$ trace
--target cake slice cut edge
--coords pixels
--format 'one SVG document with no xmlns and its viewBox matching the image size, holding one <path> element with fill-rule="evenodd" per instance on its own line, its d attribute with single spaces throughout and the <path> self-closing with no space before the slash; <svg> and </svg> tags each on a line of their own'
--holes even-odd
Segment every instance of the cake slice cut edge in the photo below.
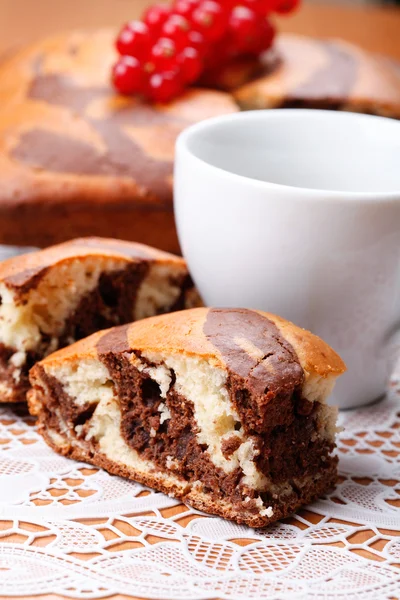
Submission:
<svg viewBox="0 0 400 600">
<path fill-rule="evenodd" d="M 74 240 L 24 255 L 16 256 L 0 263 L 0 402 L 26 401 L 26 393 L 29 388 L 28 371 L 34 363 L 54 351 L 102 329 L 165 312 L 201 305 L 201 301 L 194 287 L 183 259 L 141 244 L 106 238 L 87 237 Z"/>
<path fill-rule="evenodd" d="M 39 430 L 49 445 L 63 455 L 101 467 L 113 474 L 129 478 L 186 502 L 197 509 L 255 527 L 262 527 L 287 516 L 333 487 L 337 477 L 337 459 L 334 453 L 337 410 L 325 403 L 336 377 L 344 371 L 344 365 L 336 354 L 318 338 L 272 315 L 239 309 L 193 309 L 151 318 L 96 334 L 48 357 L 32 369 L 29 408 L 38 418 Z"/>
</svg>

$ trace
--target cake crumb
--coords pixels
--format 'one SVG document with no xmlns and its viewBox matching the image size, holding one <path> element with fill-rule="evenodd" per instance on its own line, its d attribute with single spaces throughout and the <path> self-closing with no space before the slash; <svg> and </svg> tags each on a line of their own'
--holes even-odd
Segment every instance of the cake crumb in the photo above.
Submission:
<svg viewBox="0 0 400 600">
<path fill-rule="evenodd" d="M 17 368 L 22 367 L 26 360 L 26 353 L 23 351 L 18 351 L 12 355 L 10 359 L 10 363 Z"/>
<path fill-rule="evenodd" d="M 165 403 L 161 402 L 158 407 L 158 411 L 160 412 L 160 425 L 161 425 L 167 420 L 171 418 L 171 414 L 168 407 L 167 407 Z"/>
<path fill-rule="evenodd" d="M 21 369 L 19 368 L 16 369 L 15 368 L 12 374 L 13 379 L 17 382 L 19 382 L 21 377 Z"/>
<path fill-rule="evenodd" d="M 168 469 L 175 470 L 179 469 L 179 462 L 171 456 L 169 454 L 166 458 L 166 466 Z"/>
<path fill-rule="evenodd" d="M 221 451 L 225 459 L 229 460 L 231 456 L 240 446 L 242 442 L 242 438 L 237 432 L 230 434 L 222 439 L 221 444 Z"/>
<path fill-rule="evenodd" d="M 265 516 L 269 517 L 269 518 L 273 516 L 273 510 L 271 506 L 264 508 L 264 504 L 261 498 L 259 496 L 255 501 L 255 503 L 260 510 L 259 511 L 260 516 Z"/>
</svg>

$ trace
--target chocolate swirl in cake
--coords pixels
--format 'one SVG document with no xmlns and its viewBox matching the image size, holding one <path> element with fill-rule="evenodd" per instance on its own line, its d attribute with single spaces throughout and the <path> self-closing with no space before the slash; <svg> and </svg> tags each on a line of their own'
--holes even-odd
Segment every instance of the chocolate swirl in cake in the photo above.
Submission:
<svg viewBox="0 0 400 600">
<path fill-rule="evenodd" d="M 344 368 L 337 356 L 317 338 L 271 315 L 243 309 L 209 309 L 205 308 L 156 317 L 97 334 L 37 365 L 32 372 L 31 410 L 40 415 L 40 429 L 49 444 L 63 454 L 90 462 L 119 475 L 124 475 L 189 502 L 197 507 L 256 527 L 285 516 L 331 486 L 335 479 L 337 459 L 333 454 L 336 410 L 323 404 L 328 392 L 324 382 L 325 377 L 335 378 Z M 302 397 L 306 389 L 303 376 L 304 360 L 308 370 L 306 376 L 315 378 L 315 387 L 320 386 L 319 400 Z M 242 394 L 240 402 L 234 400 L 237 392 Z M 266 415 L 259 419 L 262 409 Z"/>
<path fill-rule="evenodd" d="M 295 87 L 291 93 L 294 98 L 306 98 L 312 101 L 316 99 L 321 100 L 341 97 L 344 99 L 348 98 L 357 79 L 358 64 L 354 56 L 345 48 L 339 46 L 333 42 L 319 40 L 315 42 L 319 48 L 326 56 L 327 61 L 324 65 L 315 71 L 312 71 L 307 79 Z M 286 101 L 290 104 L 290 96 Z"/>
<path fill-rule="evenodd" d="M 343 40 L 323 40 L 297 35 L 286 34 L 277 38 L 276 49 L 282 58 L 281 62 L 273 72 L 267 72 L 233 91 L 234 98 L 242 109 L 287 108 L 314 108 L 352 111 L 400 118 L 400 78 L 394 64 L 391 65 L 381 57 L 368 52 Z"/>
<path fill-rule="evenodd" d="M 219 351 L 229 370 L 228 386 L 231 400 L 241 418 L 244 429 L 248 432 L 258 432 L 267 428 L 290 423 L 295 405 L 301 398 L 301 390 L 304 378 L 304 373 L 294 349 L 282 335 L 276 325 L 266 317 L 254 311 L 242 309 L 209 309 L 204 327 L 204 332 L 207 338 Z M 236 334 L 240 330 L 240 337 Z"/>
<path fill-rule="evenodd" d="M 39 74 L 34 77 L 28 92 L 28 98 L 67 108 L 76 114 L 99 133 L 108 148 L 104 153 L 85 141 L 38 127 L 21 134 L 17 145 L 12 152 L 13 158 L 38 168 L 57 173 L 68 173 L 80 175 L 99 175 L 113 177 L 130 177 L 140 186 L 148 190 L 163 203 L 170 202 L 171 194 L 168 178 L 172 175 L 173 161 L 157 159 L 145 152 L 123 128 L 127 126 L 145 127 L 151 125 L 179 124 L 182 128 L 185 121 L 162 110 L 134 101 L 127 107 L 105 111 L 102 119 L 94 119 L 86 114 L 87 107 L 96 100 L 111 98 L 110 90 L 105 86 L 81 87 L 70 77 L 54 74 L 43 75 Z"/>
<path fill-rule="evenodd" d="M 209 117 L 237 112 L 237 106 L 229 94 L 213 90 L 191 89 L 175 101 L 168 104 L 147 104 L 134 97 L 122 97 L 114 93 L 109 82 L 110 69 L 116 58 L 114 44 L 115 32 L 111 29 L 67 32 L 20 50 L 0 64 L 1 97 L 0 116 L 1 177 L 2 183 L 0 198 L 0 241 L 7 244 L 45 247 L 71 238 L 92 235 L 129 239 L 178 253 L 179 248 L 172 208 L 172 186 L 174 147 L 177 136 L 186 126 Z"/>
<path fill-rule="evenodd" d="M 93 238 L 78 239 L 40 251 L 12 258 L 0 264 L 0 320 L 2 324 L 0 331 L 0 386 L 2 390 L 0 401 L 23 401 L 28 387 L 28 372 L 33 363 L 58 348 L 65 346 L 94 332 L 151 315 L 185 308 L 200 303 L 183 260 L 179 258 L 146 246 L 117 240 Z"/>
<path fill-rule="evenodd" d="M 37 286 L 48 270 L 48 266 L 44 265 L 38 265 L 40 266 L 27 268 L 9 275 L 4 278 L 4 281 L 8 287 L 13 287 L 18 288 L 18 292 L 22 295 L 31 289 Z"/>
<path fill-rule="evenodd" d="M 104 356 L 111 352 L 122 353 L 129 352 L 130 348 L 128 340 L 129 323 L 115 328 L 102 335 L 96 344 L 96 348 L 100 359 L 104 359 Z"/>
<path fill-rule="evenodd" d="M 229 369 L 234 373 L 245 380 L 248 387 L 257 394 L 265 394 L 269 397 L 288 390 L 292 391 L 303 384 L 303 372 L 297 356 L 294 350 L 281 334 L 275 324 L 267 318 L 254 311 L 242 309 L 209 309 L 204 326 L 204 332 L 207 338 L 220 352 Z"/>
</svg>

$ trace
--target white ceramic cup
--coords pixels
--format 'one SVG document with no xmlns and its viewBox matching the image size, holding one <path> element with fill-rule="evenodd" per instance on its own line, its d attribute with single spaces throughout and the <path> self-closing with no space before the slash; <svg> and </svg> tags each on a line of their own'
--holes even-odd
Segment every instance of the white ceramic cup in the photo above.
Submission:
<svg viewBox="0 0 400 600">
<path fill-rule="evenodd" d="M 384 393 L 393 357 L 394 335 L 400 324 L 400 121 L 349 113 L 306 110 L 270 110 L 239 113 L 207 120 L 186 129 L 177 140 L 175 167 L 175 214 L 182 250 L 199 290 L 208 305 L 262 309 L 282 316 L 322 336 L 347 362 L 348 370 L 336 387 L 332 401 L 345 409 L 372 402 Z"/>
</svg>

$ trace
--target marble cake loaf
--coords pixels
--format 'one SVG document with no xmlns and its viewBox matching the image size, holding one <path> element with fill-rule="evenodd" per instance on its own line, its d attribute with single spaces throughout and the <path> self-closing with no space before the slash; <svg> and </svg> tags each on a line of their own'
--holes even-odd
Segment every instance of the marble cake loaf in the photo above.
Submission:
<svg viewBox="0 0 400 600">
<path fill-rule="evenodd" d="M 97 238 L 81 238 L 40 251 L 12 258 L 0 263 L 0 402 L 11 402 L 24 401 L 29 384 L 28 371 L 33 364 L 51 352 L 101 329 L 157 314 L 200 305 L 200 300 L 194 288 L 183 259 L 143 245 L 118 240 Z"/>
<path fill-rule="evenodd" d="M 292 108 L 313 108 L 350 111 L 400 118 L 400 64 L 380 56 L 375 55 L 347 42 L 331 39 L 321 40 L 298 35 L 286 34 L 278 37 L 275 50 L 266 56 L 270 63 L 274 53 L 279 59 L 273 68 L 268 64 L 264 75 L 234 90 L 234 97 L 242 109 Z"/>
<path fill-rule="evenodd" d="M 102 467 L 112 473 L 134 479 L 185 501 L 198 509 L 254 526 L 262 526 L 286 516 L 328 490 L 336 481 L 337 458 L 331 454 L 335 445 L 336 409 L 327 405 L 326 400 L 337 378 L 345 369 L 343 362 L 322 340 L 286 321 L 270 314 L 243 309 L 216 309 L 199 308 L 151 318 L 97 333 L 46 358 L 31 370 L 30 412 L 38 416 L 39 430 L 52 448 L 64 455 Z"/>
<path fill-rule="evenodd" d="M 146 104 L 137 98 L 121 97 L 114 92 L 109 81 L 111 65 L 117 59 L 114 44 L 116 32 L 112 29 L 102 29 L 95 31 L 74 31 L 43 40 L 18 52 L 0 64 L 0 243 L 43 247 L 75 237 L 94 235 L 122 238 L 144 243 L 172 252 L 179 252 L 172 207 L 172 182 L 175 138 L 188 125 L 217 115 L 235 112 L 238 108 L 230 95 L 221 91 L 193 88 L 169 105 Z"/>
<path fill-rule="evenodd" d="M 237 59 L 200 82 L 203 87 L 192 88 L 170 104 L 147 104 L 136 98 L 121 97 L 114 92 L 109 81 L 110 68 L 116 57 L 114 47 L 115 29 L 101 29 L 94 31 L 73 31 L 40 41 L 5 58 L 0 65 L 0 243 L 43 247 L 78 236 L 103 235 L 138 241 L 172 252 L 179 252 L 172 207 L 172 188 L 174 147 L 177 136 L 185 127 L 209 117 L 236 112 L 241 109 L 288 107 L 331 108 L 400 117 L 400 67 L 349 44 L 333 40 L 321 40 L 285 34 L 278 36 L 276 48 L 266 53 L 261 62 L 248 57 Z"/>
</svg>

